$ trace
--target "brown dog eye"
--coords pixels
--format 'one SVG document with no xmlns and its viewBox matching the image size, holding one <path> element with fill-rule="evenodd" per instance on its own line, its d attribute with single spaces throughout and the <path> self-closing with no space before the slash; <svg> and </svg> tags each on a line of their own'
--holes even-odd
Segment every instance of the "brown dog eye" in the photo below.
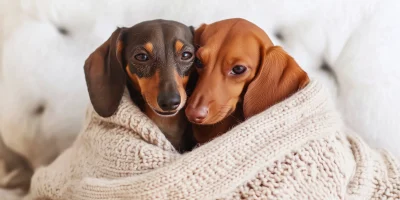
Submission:
<svg viewBox="0 0 400 200">
<path fill-rule="evenodd" d="M 142 53 L 135 55 L 135 59 L 142 62 L 145 61 L 149 60 L 148 56 L 146 54 Z"/>
<path fill-rule="evenodd" d="M 242 65 L 237 65 L 233 67 L 230 73 L 234 75 L 238 75 L 243 73 L 248 69 L 244 66 Z"/>
<path fill-rule="evenodd" d="M 192 58 L 193 54 L 189 52 L 183 52 L 182 54 L 182 58 L 180 59 L 185 60 L 187 60 L 191 58 Z"/>
</svg>

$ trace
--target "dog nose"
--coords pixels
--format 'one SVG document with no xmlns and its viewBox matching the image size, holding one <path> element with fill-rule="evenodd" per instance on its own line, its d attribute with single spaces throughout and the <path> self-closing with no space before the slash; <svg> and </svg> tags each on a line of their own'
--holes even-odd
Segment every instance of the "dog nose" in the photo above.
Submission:
<svg viewBox="0 0 400 200">
<path fill-rule="evenodd" d="M 179 94 L 175 93 L 160 93 L 157 99 L 157 102 L 160 108 L 164 111 L 173 111 L 178 108 L 181 102 L 181 98 Z"/>
<path fill-rule="evenodd" d="M 194 107 L 188 107 L 186 110 L 186 114 L 189 120 L 190 121 L 196 123 L 202 123 L 207 116 L 208 114 L 208 107 L 204 106 L 200 106 L 202 107 L 192 108 Z"/>
</svg>

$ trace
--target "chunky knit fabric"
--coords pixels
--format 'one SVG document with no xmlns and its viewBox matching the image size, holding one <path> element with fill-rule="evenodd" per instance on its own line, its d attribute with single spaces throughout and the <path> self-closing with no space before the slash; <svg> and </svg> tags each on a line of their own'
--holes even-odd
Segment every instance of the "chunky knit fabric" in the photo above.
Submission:
<svg viewBox="0 0 400 200">
<path fill-rule="evenodd" d="M 323 88 L 314 80 L 308 86 L 291 97 L 256 116 L 249 119 L 218 138 L 183 155 L 178 154 L 156 126 L 134 106 L 126 92 L 117 113 L 109 118 L 101 118 L 90 108 L 87 114 L 87 123 L 84 129 L 72 147 L 59 156 L 57 160 L 49 166 L 38 170 L 33 177 L 30 199 L 120 199 L 288 199 L 400 199 L 400 181 L 399 166 L 390 154 L 384 151 L 371 149 L 363 141 L 344 126 Z"/>
</svg>

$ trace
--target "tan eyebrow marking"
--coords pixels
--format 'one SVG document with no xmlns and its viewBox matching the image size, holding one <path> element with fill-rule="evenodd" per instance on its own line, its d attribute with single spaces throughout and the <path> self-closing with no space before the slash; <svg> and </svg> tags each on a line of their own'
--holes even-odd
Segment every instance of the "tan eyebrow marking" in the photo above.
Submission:
<svg viewBox="0 0 400 200">
<path fill-rule="evenodd" d="M 153 47 L 152 43 L 149 42 L 145 44 L 144 47 L 149 53 L 153 53 Z"/>
<path fill-rule="evenodd" d="M 180 40 L 177 40 L 175 44 L 175 50 L 177 53 L 180 52 L 184 45 Z"/>
</svg>

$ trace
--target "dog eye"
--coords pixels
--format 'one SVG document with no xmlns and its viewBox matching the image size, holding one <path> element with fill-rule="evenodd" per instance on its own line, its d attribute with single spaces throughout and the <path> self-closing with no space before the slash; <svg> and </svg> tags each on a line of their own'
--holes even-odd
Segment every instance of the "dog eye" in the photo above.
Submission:
<svg viewBox="0 0 400 200">
<path fill-rule="evenodd" d="M 194 62 L 196 67 L 199 68 L 203 68 L 203 63 L 200 61 L 201 60 L 196 57 Z"/>
<path fill-rule="evenodd" d="M 183 52 L 182 54 L 182 58 L 180 59 L 185 60 L 187 60 L 191 58 L 192 58 L 192 56 L 193 54 L 189 52 Z"/>
<path fill-rule="evenodd" d="M 143 61 L 141 62 L 149 60 L 149 58 L 146 54 L 142 53 L 135 55 L 135 59 L 139 61 Z"/>
<path fill-rule="evenodd" d="M 247 69 L 245 66 L 241 65 L 237 65 L 233 67 L 230 73 L 230 74 L 234 75 L 238 75 L 244 73 Z"/>
</svg>

